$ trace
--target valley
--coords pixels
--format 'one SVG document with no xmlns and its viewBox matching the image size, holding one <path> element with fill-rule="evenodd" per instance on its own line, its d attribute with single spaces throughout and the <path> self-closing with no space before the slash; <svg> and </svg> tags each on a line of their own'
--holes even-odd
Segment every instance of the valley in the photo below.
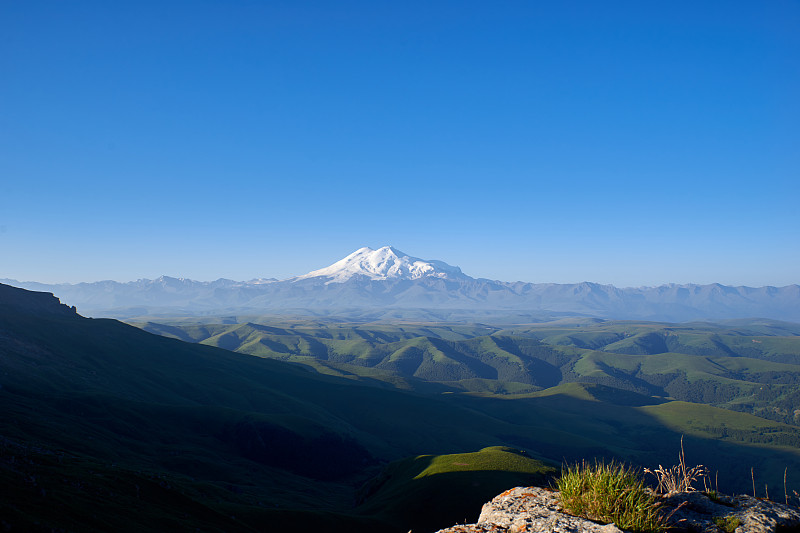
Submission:
<svg viewBox="0 0 800 533">
<path fill-rule="evenodd" d="M 125 531 L 168 526 L 176 530 L 247 531 L 295 528 L 332 531 L 432 531 L 467 518 L 506 485 L 545 484 L 562 463 L 611 457 L 646 467 L 675 463 L 682 435 L 690 462 L 710 467 L 721 492 L 749 491 L 751 467 L 757 484 L 778 492 L 786 469 L 790 491 L 800 489 L 800 431 L 790 413 L 798 353 L 796 325 L 769 321 L 728 324 L 667 324 L 575 318 L 534 324 L 359 323 L 301 318 L 267 323 L 206 324 L 195 318 L 127 325 L 112 319 L 86 319 L 48 295 L 0 285 L 0 474 L 3 488 L 3 519 L 8 530 Z"/>
<path fill-rule="evenodd" d="M 800 325 L 764 320 L 729 324 L 695 323 L 676 324 L 572 318 L 534 324 L 510 325 L 423 323 L 366 323 L 336 324 L 297 320 L 282 323 L 280 317 L 272 317 L 268 325 L 249 322 L 233 324 L 135 323 L 144 330 L 169 337 L 219 347 L 245 354 L 303 364 L 321 373 L 383 383 L 406 390 L 511 395 L 529 394 L 570 382 L 591 383 L 653 397 L 713 405 L 790 424 L 800 422 Z"/>
</svg>

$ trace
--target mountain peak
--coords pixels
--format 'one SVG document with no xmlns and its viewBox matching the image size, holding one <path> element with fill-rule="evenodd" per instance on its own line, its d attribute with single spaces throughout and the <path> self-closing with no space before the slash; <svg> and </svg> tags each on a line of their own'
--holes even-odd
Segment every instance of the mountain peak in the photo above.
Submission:
<svg viewBox="0 0 800 533">
<path fill-rule="evenodd" d="M 295 278 L 295 280 L 324 277 L 331 278 L 327 283 L 339 283 L 344 282 L 355 276 L 365 276 L 372 280 L 438 278 L 445 279 L 466 278 L 459 268 L 437 260 L 425 260 L 408 255 L 391 246 L 386 246 L 376 249 L 362 247 L 339 261 L 325 268 L 313 271 L 305 275 Z"/>
</svg>

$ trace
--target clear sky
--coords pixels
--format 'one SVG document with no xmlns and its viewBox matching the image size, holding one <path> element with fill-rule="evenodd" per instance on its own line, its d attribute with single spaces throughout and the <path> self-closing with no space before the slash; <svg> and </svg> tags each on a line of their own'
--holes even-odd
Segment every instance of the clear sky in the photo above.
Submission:
<svg viewBox="0 0 800 533">
<path fill-rule="evenodd" d="M 46 282 L 123 281 L 167 275 L 202 280 L 294 276 L 329 265 L 360 247 L 392 245 L 413 256 L 443 260 L 476 277 L 539 282 L 596 282 L 627 286 L 696 282 L 759 286 L 800 283 L 800 3 L 794 0 L 748 1 L 380 1 L 25 1 L 0 2 L 0 278 Z"/>
</svg>

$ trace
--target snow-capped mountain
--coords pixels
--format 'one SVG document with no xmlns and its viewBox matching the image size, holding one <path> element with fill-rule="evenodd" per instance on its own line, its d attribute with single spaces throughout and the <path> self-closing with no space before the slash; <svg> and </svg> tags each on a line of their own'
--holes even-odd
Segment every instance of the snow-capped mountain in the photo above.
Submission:
<svg viewBox="0 0 800 533">
<path fill-rule="evenodd" d="M 356 276 L 362 276 L 372 280 L 402 279 L 413 280 L 424 278 L 459 279 L 466 279 L 460 268 L 449 265 L 445 262 L 434 260 L 425 260 L 410 256 L 390 246 L 385 246 L 374 250 L 368 247 L 363 247 L 342 259 L 325 268 L 313 271 L 293 279 L 298 280 L 314 278 L 329 278 L 326 283 L 343 283 Z"/>
<path fill-rule="evenodd" d="M 800 322 L 800 286 L 750 288 L 718 285 L 665 285 L 658 287 L 621 288 L 588 282 L 573 284 L 506 282 L 471 278 L 458 268 L 441 261 L 416 258 L 389 246 L 376 249 L 362 248 L 327 267 L 281 281 L 261 278 L 244 282 L 223 279 L 207 282 L 163 276 L 155 280 L 143 279 L 125 283 L 112 281 L 53 285 L 4 279 L 0 282 L 36 291 L 51 292 L 84 315 L 123 318 L 153 315 L 185 316 L 196 315 L 240 315 L 281 314 L 392 318 L 431 317 L 438 320 L 448 320 L 455 316 L 488 321 L 497 316 L 587 315 L 601 318 L 651 320 L 676 322 L 707 319 L 729 319 L 759 317 Z"/>
</svg>

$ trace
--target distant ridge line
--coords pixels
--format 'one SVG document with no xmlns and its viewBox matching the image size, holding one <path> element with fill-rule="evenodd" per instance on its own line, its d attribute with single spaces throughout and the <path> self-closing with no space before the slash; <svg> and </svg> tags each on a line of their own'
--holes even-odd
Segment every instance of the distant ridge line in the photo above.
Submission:
<svg viewBox="0 0 800 533">
<path fill-rule="evenodd" d="M 679 322 L 718 319 L 762 318 L 800 322 L 800 285 L 752 287 L 711 284 L 668 284 L 652 287 L 618 287 L 591 282 L 569 284 L 513 282 L 471 278 L 459 268 L 438 260 L 426 260 L 407 255 L 392 246 L 375 249 L 364 247 L 327 267 L 284 280 L 264 279 L 237 281 L 221 278 L 212 282 L 162 276 L 154 280 L 141 279 L 129 282 L 103 281 L 73 284 L 50 284 L 4 280 L 0 282 L 30 290 L 51 292 L 84 314 L 125 318 L 156 313 L 194 315 L 217 313 L 280 313 L 284 310 L 306 310 L 311 314 L 320 310 L 366 309 L 391 310 L 396 316 L 411 315 L 407 310 L 475 310 L 489 316 L 493 313 L 524 312 L 572 314 L 610 319 L 628 319 Z"/>
</svg>

